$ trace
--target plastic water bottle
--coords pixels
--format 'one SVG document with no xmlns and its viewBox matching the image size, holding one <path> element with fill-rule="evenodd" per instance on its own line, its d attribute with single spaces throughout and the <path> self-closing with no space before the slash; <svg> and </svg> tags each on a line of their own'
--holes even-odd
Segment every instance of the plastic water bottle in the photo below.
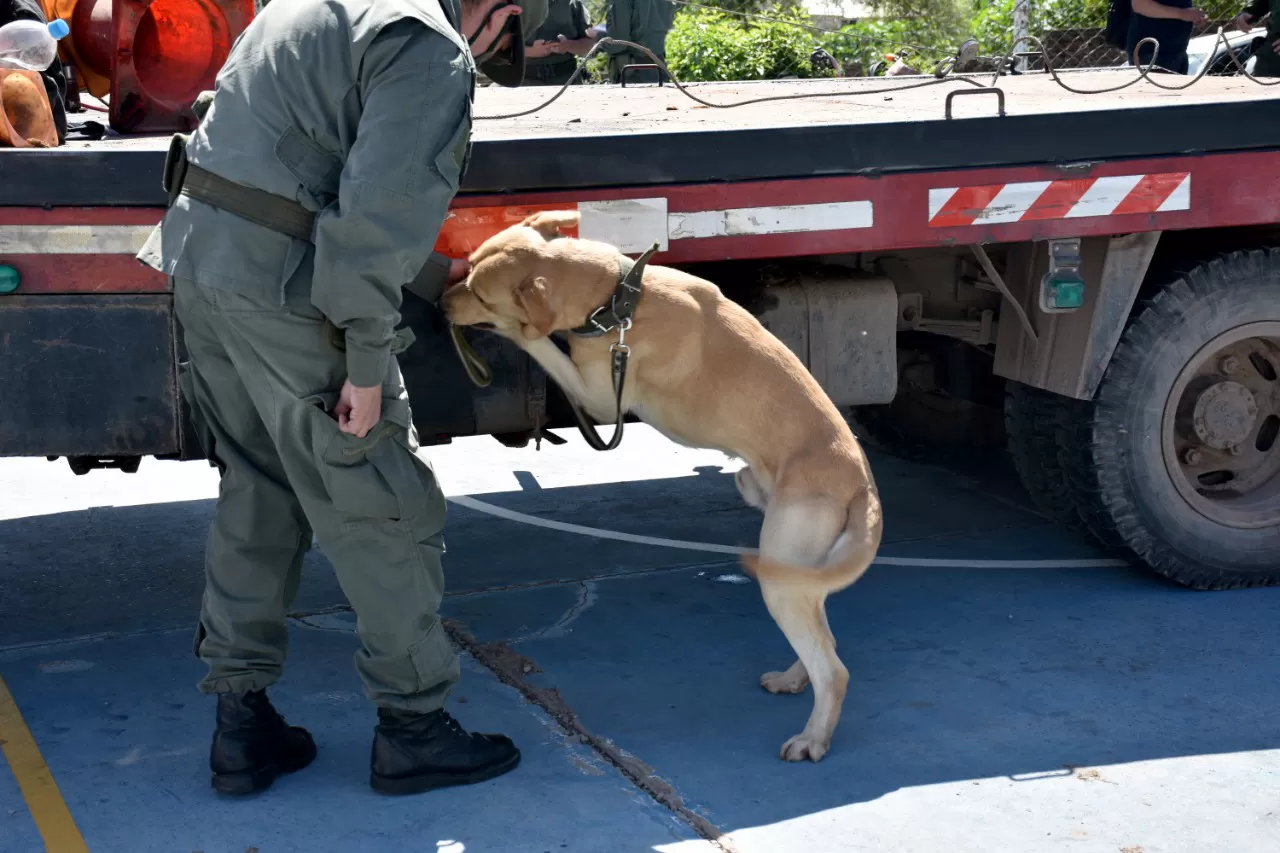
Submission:
<svg viewBox="0 0 1280 853">
<path fill-rule="evenodd" d="M 13 69 L 43 72 L 53 63 L 57 53 L 57 41 L 69 34 L 70 28 L 66 20 L 56 19 L 47 25 L 37 21 L 23 20 L 13 22 L 0 27 L 0 67 Z"/>
</svg>

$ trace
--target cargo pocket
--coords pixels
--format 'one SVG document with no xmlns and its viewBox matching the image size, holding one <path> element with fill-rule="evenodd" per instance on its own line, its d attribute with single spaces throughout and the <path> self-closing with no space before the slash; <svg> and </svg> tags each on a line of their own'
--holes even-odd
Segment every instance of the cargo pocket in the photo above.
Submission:
<svg viewBox="0 0 1280 853">
<path fill-rule="evenodd" d="M 457 681 L 459 669 L 459 662 L 440 621 L 436 620 L 425 637 L 409 647 L 408 655 L 414 671 L 416 693 L 437 687 L 444 681 Z"/>
<path fill-rule="evenodd" d="M 186 403 L 187 417 L 199 445 L 209 465 L 218 469 L 221 475 L 225 473 L 225 465 L 217 459 L 214 433 L 200 408 L 194 392 L 194 375 L 189 362 L 179 362 L 177 372 L 181 398 Z"/>
<path fill-rule="evenodd" d="M 472 150 L 471 132 L 472 128 L 472 106 L 468 99 L 465 115 L 455 129 L 452 135 L 445 145 L 434 158 L 434 171 L 454 187 L 459 187 L 470 165 Z"/>
<path fill-rule="evenodd" d="M 274 149 L 275 156 L 295 178 L 306 192 L 310 194 L 319 207 L 323 208 L 336 200 L 343 166 L 342 159 L 320 145 L 294 126 L 290 125 L 278 139 Z"/>
<path fill-rule="evenodd" d="M 424 489 L 424 480 L 417 468 L 421 463 L 410 449 L 409 431 L 411 427 L 409 406 L 406 400 L 383 399 L 382 419 L 362 438 L 342 432 L 337 423 L 328 413 L 336 402 L 337 393 L 311 396 L 305 400 L 314 410 L 313 416 L 322 420 L 313 433 L 313 445 L 321 478 L 334 508 L 347 517 L 347 523 L 398 522 L 417 519 L 427 513 L 430 500 Z"/>
</svg>

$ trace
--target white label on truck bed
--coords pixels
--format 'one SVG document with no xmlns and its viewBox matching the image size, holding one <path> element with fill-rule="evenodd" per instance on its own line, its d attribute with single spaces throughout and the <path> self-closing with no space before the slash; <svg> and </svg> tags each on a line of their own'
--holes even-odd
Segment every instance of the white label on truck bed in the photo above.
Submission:
<svg viewBox="0 0 1280 853">
<path fill-rule="evenodd" d="M 0 253 L 9 254 L 135 254 L 140 251 L 155 225 L 125 225 L 121 226 L 91 225 L 0 225 Z"/>
<path fill-rule="evenodd" d="M 782 206 L 741 208 L 715 211 L 672 213 L 669 217 L 670 239 L 696 239 L 731 236 L 746 236 L 870 228 L 874 224 L 872 201 L 858 201 Z"/>
<path fill-rule="evenodd" d="M 667 198 L 658 198 L 581 202 L 577 206 L 580 213 L 579 238 L 614 244 L 623 253 L 642 253 L 658 241 L 661 252 L 668 249 Z"/>
</svg>

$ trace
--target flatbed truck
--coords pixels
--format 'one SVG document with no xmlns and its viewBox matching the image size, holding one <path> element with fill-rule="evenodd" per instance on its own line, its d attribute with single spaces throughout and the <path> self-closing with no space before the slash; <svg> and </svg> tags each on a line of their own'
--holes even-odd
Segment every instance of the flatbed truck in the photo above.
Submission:
<svg viewBox="0 0 1280 853">
<path fill-rule="evenodd" d="M 1123 69 L 1014 76 L 774 81 L 673 86 L 572 86 L 547 105 L 553 90 L 480 88 L 474 104 L 474 145 L 463 183 L 436 246 L 455 258 L 534 210 L 577 208 L 581 236 L 607 240 L 634 257 L 658 242 L 654 261 L 710 278 L 797 353 L 868 443 L 923 458 L 1006 450 L 1037 508 L 1101 547 L 1193 589 L 1219 589 L 1280 583 L 1280 93 L 1242 77 L 1206 77 L 1173 92 Z M 78 474 L 106 465 L 135 471 L 141 458 L 200 459 L 177 381 L 183 350 L 168 281 L 134 259 L 167 202 L 160 180 L 169 137 L 152 134 L 74 141 L 54 150 L 0 150 L 0 455 L 66 458 Z M 519 447 L 575 422 L 563 396 L 523 352 L 489 334 L 467 333 L 494 376 L 480 389 L 466 377 L 439 311 L 406 291 L 401 314 L 417 340 L 399 356 L 423 444 L 482 434 Z"/>
</svg>

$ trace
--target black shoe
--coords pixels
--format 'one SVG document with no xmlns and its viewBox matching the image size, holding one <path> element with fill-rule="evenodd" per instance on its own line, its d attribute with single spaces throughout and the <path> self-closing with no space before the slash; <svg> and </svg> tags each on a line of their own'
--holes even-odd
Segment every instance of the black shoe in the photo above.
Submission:
<svg viewBox="0 0 1280 853">
<path fill-rule="evenodd" d="M 248 794 L 267 789 L 280 774 L 295 772 L 309 765 L 316 757 L 316 747 L 310 734 L 303 728 L 288 725 L 271 704 L 264 691 L 218 694 L 217 721 L 211 751 L 212 786 L 222 794 Z"/>
<path fill-rule="evenodd" d="M 426 714 L 380 708 L 373 742 L 371 765 L 371 786 L 379 793 L 396 795 L 420 793 L 437 788 L 481 782 L 511 771 L 518 765 L 521 755 L 510 739 L 502 735 L 466 732 L 448 712 L 443 709 Z"/>
</svg>

